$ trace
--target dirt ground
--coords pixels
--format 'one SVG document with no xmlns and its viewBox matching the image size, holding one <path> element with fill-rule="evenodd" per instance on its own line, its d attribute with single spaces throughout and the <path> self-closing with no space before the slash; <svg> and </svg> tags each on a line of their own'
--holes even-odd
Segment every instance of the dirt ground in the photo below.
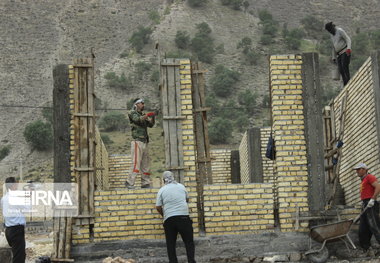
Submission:
<svg viewBox="0 0 380 263">
<path fill-rule="evenodd" d="M 35 263 L 36 259 L 41 256 L 48 256 L 50 257 L 53 250 L 53 237 L 52 233 L 26 233 L 26 252 L 27 256 L 26 263 Z"/>
</svg>

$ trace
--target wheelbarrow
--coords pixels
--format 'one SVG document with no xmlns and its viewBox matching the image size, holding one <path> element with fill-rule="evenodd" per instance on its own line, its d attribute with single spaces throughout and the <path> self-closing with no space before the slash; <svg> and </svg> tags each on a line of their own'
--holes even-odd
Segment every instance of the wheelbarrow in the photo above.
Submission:
<svg viewBox="0 0 380 263">
<path fill-rule="evenodd" d="M 355 223 L 359 220 L 361 215 L 367 210 L 367 207 L 354 219 L 345 220 L 327 224 L 316 226 L 310 228 L 309 250 L 305 254 L 310 261 L 314 263 L 323 263 L 327 261 L 329 254 L 326 244 L 329 241 L 333 241 L 342 240 L 345 244 L 348 249 L 350 249 L 348 243 L 354 250 L 356 247 L 352 241 L 348 234 Z M 312 240 L 316 241 L 322 244 L 321 248 L 317 249 L 312 249 Z"/>
</svg>

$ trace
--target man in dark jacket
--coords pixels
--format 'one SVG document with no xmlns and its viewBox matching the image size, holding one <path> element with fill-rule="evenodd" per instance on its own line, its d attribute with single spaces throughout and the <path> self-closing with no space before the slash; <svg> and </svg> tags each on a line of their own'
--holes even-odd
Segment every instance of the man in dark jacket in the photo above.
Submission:
<svg viewBox="0 0 380 263">
<path fill-rule="evenodd" d="M 149 164 L 150 162 L 148 148 L 149 138 L 147 130 L 148 126 L 150 128 L 154 126 L 155 122 L 155 112 L 150 112 L 146 114 L 143 112 L 144 108 L 144 100 L 139 98 L 134 100 L 133 108 L 128 115 L 130 122 L 132 134 L 131 149 L 131 155 L 132 159 L 131 170 L 129 174 L 126 182 L 126 186 L 131 189 L 134 189 L 135 181 L 137 174 L 141 174 L 142 181 L 141 186 L 143 188 L 149 188 L 151 185 L 150 173 Z"/>
</svg>

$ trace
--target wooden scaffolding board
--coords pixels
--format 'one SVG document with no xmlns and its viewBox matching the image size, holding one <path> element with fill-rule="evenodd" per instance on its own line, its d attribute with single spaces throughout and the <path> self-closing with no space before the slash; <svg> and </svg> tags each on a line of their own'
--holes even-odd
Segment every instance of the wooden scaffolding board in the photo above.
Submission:
<svg viewBox="0 0 380 263">
<path fill-rule="evenodd" d="M 177 59 L 164 59 L 161 63 L 160 67 L 161 91 L 163 121 L 165 152 L 166 161 L 165 164 L 167 169 L 172 171 L 179 182 L 184 183 L 184 164 L 183 151 L 182 128 L 182 121 L 186 117 L 181 115 L 181 99 L 180 92 L 181 88 L 180 83 L 180 61 Z"/>
<path fill-rule="evenodd" d="M 191 69 L 192 77 L 192 95 L 194 130 L 196 146 L 196 168 L 197 190 L 197 198 L 198 216 L 199 230 L 201 234 L 205 233 L 204 208 L 204 184 L 212 184 L 212 174 L 211 163 L 210 146 L 208 132 L 207 112 L 210 108 L 206 108 L 205 97 L 205 85 L 204 72 L 199 67 L 198 63 L 192 63 Z"/>
</svg>

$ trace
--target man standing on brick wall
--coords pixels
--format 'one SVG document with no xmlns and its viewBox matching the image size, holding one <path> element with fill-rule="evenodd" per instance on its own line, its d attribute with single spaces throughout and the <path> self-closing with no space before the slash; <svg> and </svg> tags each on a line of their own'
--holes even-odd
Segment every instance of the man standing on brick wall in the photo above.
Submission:
<svg viewBox="0 0 380 263">
<path fill-rule="evenodd" d="M 193 237 L 193 232 L 192 221 L 189 216 L 188 203 L 189 199 L 187 190 L 183 185 L 175 181 L 173 173 L 169 171 L 165 171 L 163 174 L 164 186 L 158 191 L 156 202 L 156 209 L 164 218 L 164 226 L 169 263 L 176 263 L 178 262 L 176 254 L 176 240 L 179 232 L 186 247 L 187 258 L 189 263 L 195 263 L 195 247 Z"/>
<path fill-rule="evenodd" d="M 134 100 L 133 108 L 128 115 L 130 122 L 132 135 L 131 148 L 131 156 L 132 160 L 131 169 L 126 182 L 126 186 L 131 189 L 134 189 L 135 181 L 137 174 L 141 174 L 141 180 L 142 178 L 141 187 L 144 188 L 148 188 L 151 186 L 150 171 L 149 167 L 150 163 L 148 148 L 149 138 L 147 128 L 152 128 L 155 123 L 155 113 L 151 112 L 147 113 L 148 114 L 143 113 L 144 107 L 144 100 L 139 98 Z"/>
<path fill-rule="evenodd" d="M 331 34 L 331 38 L 333 46 L 333 53 L 332 57 L 333 61 L 338 64 L 338 69 L 342 77 L 344 86 L 347 84 L 350 79 L 349 67 L 351 54 L 351 40 L 345 31 L 341 28 L 336 26 L 333 22 L 330 22 L 325 25 L 325 29 Z"/>
<path fill-rule="evenodd" d="M 376 200 L 380 192 L 380 185 L 374 175 L 368 173 L 368 168 L 365 163 L 360 163 L 353 168 L 361 179 L 360 194 L 363 209 L 366 208 L 366 211 L 362 214 L 360 218 L 359 233 L 359 239 L 360 245 L 364 250 L 368 250 L 371 244 L 370 242 L 373 234 L 377 240 L 380 244 L 380 227 L 379 208 L 379 204 Z"/>
</svg>

